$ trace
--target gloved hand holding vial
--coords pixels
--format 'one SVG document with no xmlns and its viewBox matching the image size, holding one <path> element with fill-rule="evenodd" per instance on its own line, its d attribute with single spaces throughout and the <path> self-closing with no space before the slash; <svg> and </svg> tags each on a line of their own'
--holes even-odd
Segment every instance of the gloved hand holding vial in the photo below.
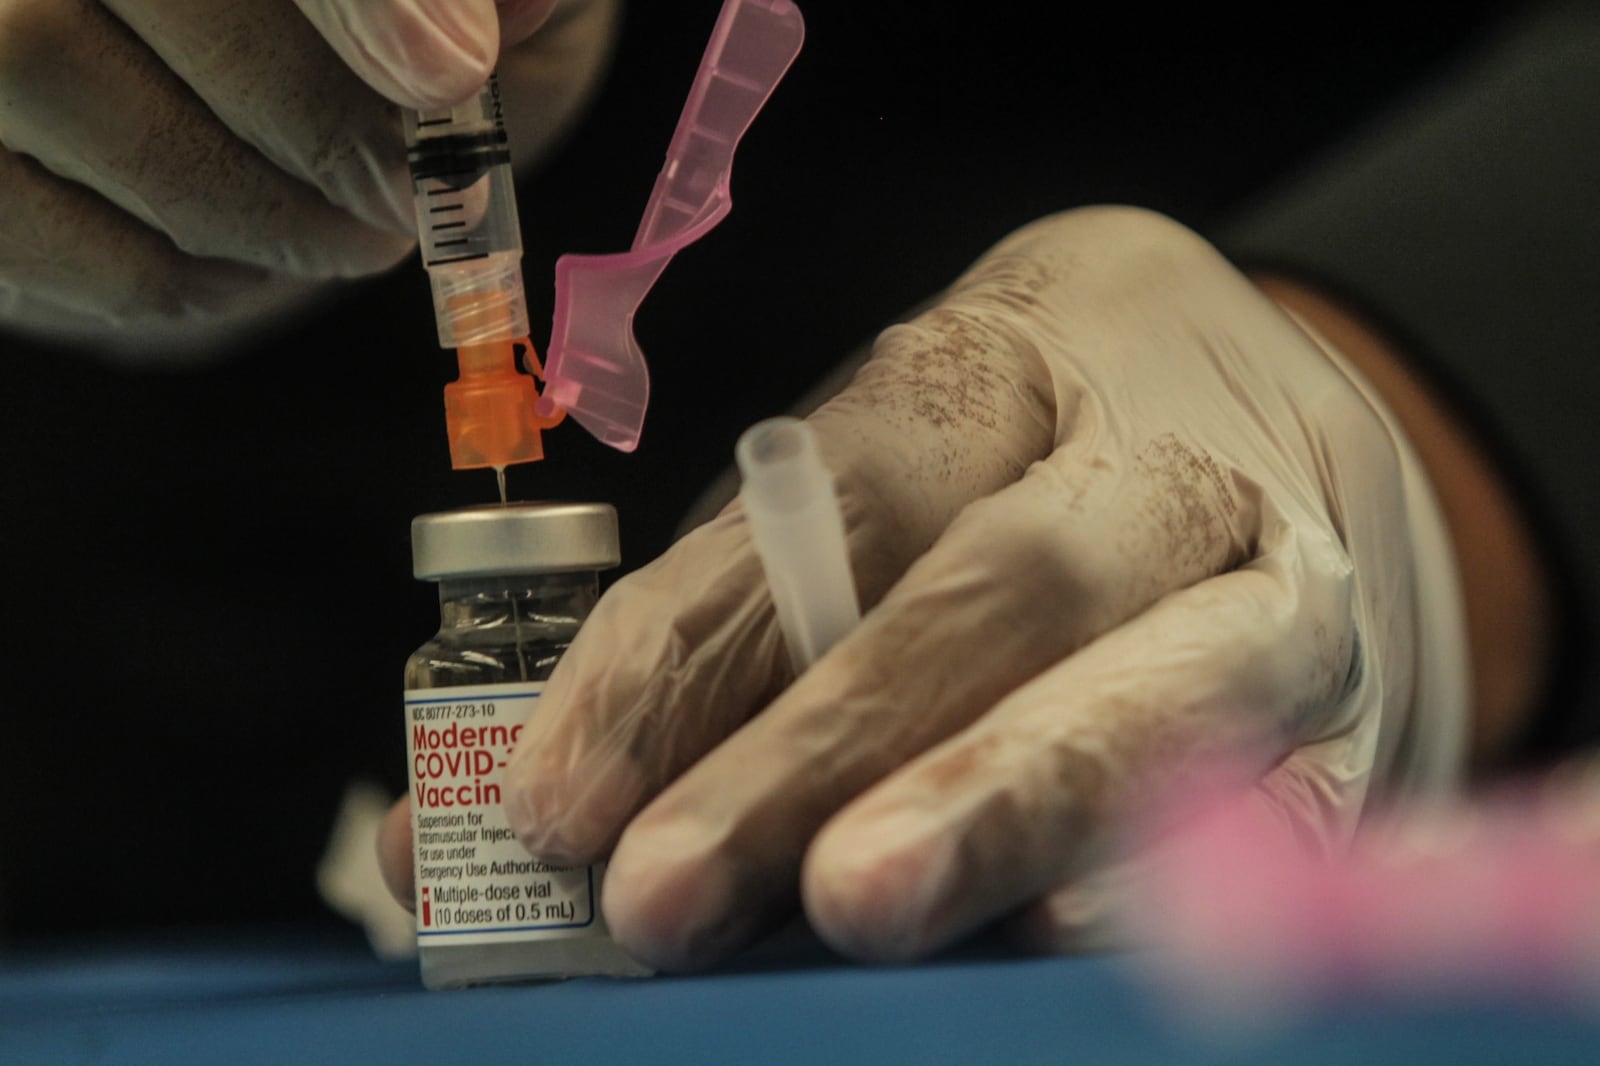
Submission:
<svg viewBox="0 0 1600 1066">
<path fill-rule="evenodd" d="M 1154 214 L 1097 208 L 1050 217 L 1005 238 L 914 320 L 884 332 L 856 379 L 808 419 L 839 488 L 852 568 L 865 613 L 860 625 L 798 678 L 784 648 L 747 521 L 737 503 L 608 592 L 553 676 L 507 770 L 507 814 L 532 854 L 551 863 L 611 858 L 603 910 L 616 938 L 639 959 L 663 970 L 707 966 L 753 941 L 798 898 L 816 931 L 845 954 L 879 961 L 918 958 L 1010 913 L 1036 945 L 1066 946 L 1075 934 L 1070 907 L 1054 913 L 1051 895 L 1095 870 L 1129 801 L 1225 752 L 1256 751 L 1259 797 L 1303 839 L 1334 850 L 1350 839 L 1368 797 L 1426 794 L 1457 779 L 1466 751 L 1466 649 L 1460 591 L 1443 517 L 1417 459 L 1382 400 L 1329 343 L 1295 322 L 1194 234 Z"/>
</svg>

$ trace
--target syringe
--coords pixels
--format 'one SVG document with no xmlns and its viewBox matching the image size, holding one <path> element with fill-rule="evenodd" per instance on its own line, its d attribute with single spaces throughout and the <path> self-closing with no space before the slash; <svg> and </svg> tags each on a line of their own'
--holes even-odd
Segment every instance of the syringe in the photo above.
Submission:
<svg viewBox="0 0 1600 1066">
<path fill-rule="evenodd" d="M 522 247 L 510 155 L 497 79 L 492 76 L 477 96 L 449 110 L 404 113 L 404 126 L 423 263 L 430 278 L 440 345 L 457 349 L 460 378 L 445 388 L 446 417 L 452 466 L 461 469 L 491 466 L 501 472 L 509 464 L 542 459 L 541 431 L 560 422 L 562 411 L 545 418 L 536 413 L 537 392 L 532 377 L 517 370 L 516 346 L 525 346 L 528 365 L 539 367 L 532 347 L 521 266 Z"/>
</svg>

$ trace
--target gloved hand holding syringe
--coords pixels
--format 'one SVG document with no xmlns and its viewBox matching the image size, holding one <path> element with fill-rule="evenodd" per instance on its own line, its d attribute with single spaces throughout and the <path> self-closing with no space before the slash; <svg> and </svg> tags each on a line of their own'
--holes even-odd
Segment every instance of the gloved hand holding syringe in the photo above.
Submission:
<svg viewBox="0 0 1600 1066">
<path fill-rule="evenodd" d="M 800 12 L 790 0 L 725 0 L 631 250 L 616 256 L 565 256 L 557 265 L 556 310 L 546 375 L 531 345 L 520 263 L 522 249 L 511 167 L 497 84 L 492 77 L 475 98 L 450 110 L 407 114 L 406 135 L 423 261 L 430 277 L 441 346 L 457 348 L 461 377 L 446 388 L 446 416 L 454 468 L 495 467 L 504 493 L 504 466 L 543 458 L 541 431 L 557 424 L 568 410 L 601 440 L 627 452 L 637 446 L 648 398 L 648 372 L 632 332 L 632 315 L 674 253 L 715 226 L 730 208 L 729 179 L 734 148 L 798 52 L 804 35 Z M 539 400 L 533 381 L 547 375 L 550 395 Z M 520 345 L 531 376 L 517 372 L 515 350 Z"/>
</svg>

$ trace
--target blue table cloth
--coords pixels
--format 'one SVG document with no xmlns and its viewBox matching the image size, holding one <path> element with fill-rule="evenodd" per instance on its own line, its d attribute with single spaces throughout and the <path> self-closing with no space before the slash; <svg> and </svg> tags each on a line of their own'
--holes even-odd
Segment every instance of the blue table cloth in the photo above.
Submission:
<svg viewBox="0 0 1600 1066">
<path fill-rule="evenodd" d="M 1209 1030 L 1185 1022 L 1125 964 L 1115 959 L 959 957 L 905 968 L 861 968 L 831 958 L 751 963 L 725 973 L 631 981 L 593 980 L 436 993 L 422 991 L 412 966 L 371 962 L 355 945 L 319 946 L 313 941 L 251 938 L 196 946 L 99 947 L 0 956 L 0 1063 L 222 1063 L 233 1066 L 261 1063 L 1088 1063 L 1457 1064 L 1600 1063 L 1600 1008 L 1470 1000 L 1340 1004 L 1249 1031 Z"/>
</svg>

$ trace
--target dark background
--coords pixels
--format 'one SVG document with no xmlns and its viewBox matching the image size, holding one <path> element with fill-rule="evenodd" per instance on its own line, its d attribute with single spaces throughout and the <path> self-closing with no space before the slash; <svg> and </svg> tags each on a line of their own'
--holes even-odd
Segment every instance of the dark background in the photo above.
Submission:
<svg viewBox="0 0 1600 1066">
<path fill-rule="evenodd" d="M 0 928 L 17 941 L 117 928 L 297 919 L 319 914 L 311 873 L 345 780 L 361 774 L 403 788 L 400 664 L 437 624 L 432 588 L 411 581 L 407 525 L 414 514 L 492 499 L 493 476 L 449 470 L 439 389 L 454 371 L 436 345 L 425 277 L 414 259 L 389 276 L 351 286 L 317 316 L 260 335 L 205 369 L 140 373 L 65 349 L 0 336 L 0 545 L 7 570 L 0 745 Z M 1492 4 L 1458 3 L 1448 21 L 1395 4 L 1380 27 L 1343 18 L 1258 24 L 1140 10 L 1058 11 L 1066 5 L 809 1 L 807 49 L 743 145 L 734 171 L 735 210 L 721 228 L 672 264 L 636 323 L 655 381 L 641 449 L 622 457 L 569 424 L 546 436 L 546 462 L 510 471 L 512 496 L 613 501 L 621 511 L 626 571 L 650 559 L 747 424 L 778 411 L 889 320 L 936 290 L 1009 229 L 1053 210 L 1094 202 L 1141 203 L 1206 232 L 1472 44 Z M 553 261 L 561 251 L 618 251 L 628 244 L 719 5 L 635 0 L 611 77 L 582 129 L 522 192 L 526 277 L 536 334 L 549 319 Z"/>
</svg>

